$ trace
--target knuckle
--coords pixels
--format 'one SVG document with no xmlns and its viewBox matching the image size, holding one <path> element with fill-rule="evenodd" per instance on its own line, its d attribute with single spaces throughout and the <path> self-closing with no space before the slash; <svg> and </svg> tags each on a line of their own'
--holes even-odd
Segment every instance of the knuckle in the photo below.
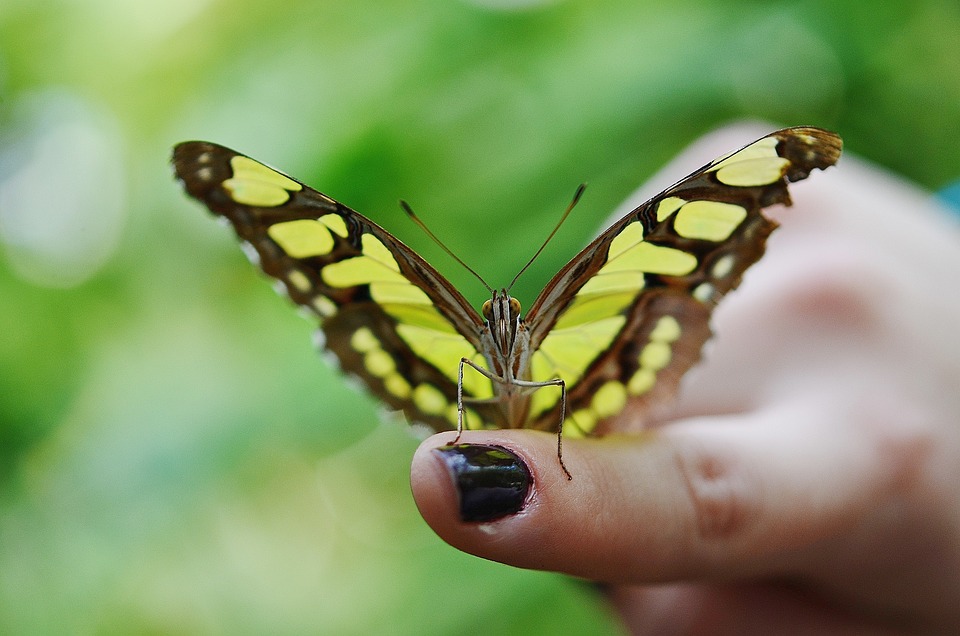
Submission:
<svg viewBox="0 0 960 636">
<path fill-rule="evenodd" d="M 743 533 L 756 517 L 756 498 L 752 495 L 747 477 L 733 458 L 715 450 L 700 448 L 688 448 L 677 452 L 676 458 L 677 467 L 684 483 L 694 518 L 694 526 L 700 539 L 709 540 L 724 540 Z"/>
<path fill-rule="evenodd" d="M 797 272 L 789 285 L 785 285 L 786 302 L 783 306 L 783 311 L 792 315 L 815 317 L 819 322 L 831 325 L 833 329 L 844 327 L 860 330 L 877 326 L 883 313 L 882 296 L 878 291 L 890 288 L 893 283 L 883 264 L 873 256 L 851 245 L 828 247 L 809 260 L 807 267 Z"/>
<path fill-rule="evenodd" d="M 862 439 L 873 451 L 875 465 L 882 467 L 877 486 L 889 493 L 908 493 L 922 487 L 926 471 L 943 445 L 940 428 L 934 423 L 936 419 L 926 408 L 905 399 L 895 399 L 889 395 L 879 398 L 874 395 L 852 400 L 853 413 L 849 413 L 850 420 L 857 423 Z"/>
</svg>

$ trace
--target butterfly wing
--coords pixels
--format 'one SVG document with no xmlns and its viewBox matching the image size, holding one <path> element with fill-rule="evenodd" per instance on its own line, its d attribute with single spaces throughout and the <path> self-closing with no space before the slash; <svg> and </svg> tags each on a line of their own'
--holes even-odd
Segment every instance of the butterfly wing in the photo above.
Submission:
<svg viewBox="0 0 960 636">
<path fill-rule="evenodd" d="M 653 403 L 674 392 L 682 375 L 699 359 L 701 348 L 710 335 L 709 316 L 721 296 L 738 285 L 745 270 L 763 256 L 766 238 L 778 225 L 761 214 L 762 209 L 775 204 L 791 204 L 786 184 L 806 178 L 811 171 L 835 164 L 843 146 L 837 134 L 817 128 L 801 127 L 779 130 L 710 163 L 625 215 L 567 264 L 545 287 L 525 318 L 530 335 L 532 380 L 539 381 L 560 377 L 568 383 L 567 404 L 572 417 L 564 432 L 603 434 L 629 400 Z M 532 396 L 528 427 L 555 430 L 560 417 L 555 392 L 539 391 Z"/>
<path fill-rule="evenodd" d="M 265 273 L 279 280 L 292 300 L 310 311 L 320 320 L 326 349 L 335 355 L 344 371 L 358 376 L 381 400 L 405 413 L 411 421 L 423 423 L 436 430 L 446 430 L 456 425 L 457 363 L 464 356 L 485 365 L 478 351 L 483 319 L 444 277 L 396 238 L 365 217 L 329 197 L 254 160 L 219 145 L 206 142 L 184 142 L 174 149 L 173 166 L 186 191 L 216 214 L 227 219 Z M 468 397 L 487 398 L 493 395 L 489 380 L 475 373 L 465 374 L 464 394 Z M 496 417 L 497 411 L 478 404 L 479 416 L 467 419 L 468 424 Z"/>
</svg>

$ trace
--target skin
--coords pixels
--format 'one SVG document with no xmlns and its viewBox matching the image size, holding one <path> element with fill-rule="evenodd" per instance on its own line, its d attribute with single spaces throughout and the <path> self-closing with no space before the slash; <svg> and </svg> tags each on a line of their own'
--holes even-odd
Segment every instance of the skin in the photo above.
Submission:
<svg viewBox="0 0 960 636">
<path fill-rule="evenodd" d="M 960 359 L 958 275 L 960 271 L 960 231 L 956 222 L 930 196 L 847 153 L 837 166 L 792 187 L 794 206 L 768 212 L 783 225 L 769 240 L 767 255 L 714 312 L 714 334 L 702 361 L 685 377 L 677 401 L 656 414 L 625 412 L 625 424 L 647 421 L 644 433 L 564 442 L 564 461 L 575 478 L 568 482 L 557 464 L 554 436 L 523 430 L 465 432 L 461 442 L 507 445 L 527 462 L 535 480 L 523 511 L 488 524 L 461 523 L 453 484 L 442 463 L 428 451 L 451 440 L 449 432 L 428 438 L 413 457 L 412 490 L 425 521 L 450 545 L 472 554 L 519 567 L 561 572 L 598 583 L 632 634 L 871 634 L 960 633 Z M 675 177 L 774 128 L 742 126 L 717 132 L 699 142 L 663 172 Z M 639 196 L 649 196 L 672 180 L 665 176 Z"/>
</svg>

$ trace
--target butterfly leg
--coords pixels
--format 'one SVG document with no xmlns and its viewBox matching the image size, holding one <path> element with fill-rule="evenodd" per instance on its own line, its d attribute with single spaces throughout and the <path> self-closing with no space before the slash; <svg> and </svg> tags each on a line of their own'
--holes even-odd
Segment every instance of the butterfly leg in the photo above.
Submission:
<svg viewBox="0 0 960 636">
<path fill-rule="evenodd" d="M 572 476 L 564 463 L 562 455 L 562 434 L 566 411 L 566 382 L 561 378 L 540 382 L 515 379 L 507 379 L 493 373 L 467 358 L 463 357 L 460 361 L 458 369 L 457 396 L 458 423 L 457 428 L 457 436 L 447 445 L 454 445 L 458 443 L 464 429 L 464 418 L 463 375 L 464 365 L 468 365 L 493 382 L 504 384 L 510 384 L 524 388 L 534 390 L 550 386 L 559 386 L 561 391 L 561 406 L 560 421 L 558 427 L 557 455 L 560 466 L 568 480 L 572 480 Z"/>
<path fill-rule="evenodd" d="M 557 441 L 557 452 L 558 460 L 563 471 L 566 475 L 568 480 L 572 480 L 572 476 L 563 461 L 562 452 L 562 443 L 563 425 L 565 420 L 566 408 L 566 391 L 565 382 L 560 378 L 561 398 L 561 407 L 560 418 L 558 426 Z"/>
<path fill-rule="evenodd" d="M 464 364 L 468 365 L 492 381 L 504 383 L 505 380 L 481 367 L 468 358 L 463 357 L 460 361 L 458 369 L 457 396 L 457 409 L 458 413 L 457 434 L 455 438 L 448 445 L 454 445 L 458 443 L 462 435 L 464 428 L 464 418 L 465 414 L 463 392 L 463 378 Z"/>
<path fill-rule="evenodd" d="M 457 409 L 458 413 L 457 432 L 455 439 L 450 442 L 449 445 L 454 445 L 458 443 L 462 435 L 464 428 L 464 424 L 463 387 L 463 376 L 464 364 L 471 362 L 465 358 L 461 358 L 458 369 L 457 396 Z"/>
<path fill-rule="evenodd" d="M 566 412 L 566 382 L 561 378 L 557 378 L 552 380 L 541 382 L 526 381 L 514 379 L 512 383 L 519 386 L 533 389 L 537 389 L 549 386 L 559 386 L 561 391 L 561 396 L 560 403 L 561 405 L 557 436 L 557 455 L 560 466 L 568 480 L 572 480 L 572 475 L 567 468 L 563 460 L 562 453 L 562 435 Z"/>
</svg>

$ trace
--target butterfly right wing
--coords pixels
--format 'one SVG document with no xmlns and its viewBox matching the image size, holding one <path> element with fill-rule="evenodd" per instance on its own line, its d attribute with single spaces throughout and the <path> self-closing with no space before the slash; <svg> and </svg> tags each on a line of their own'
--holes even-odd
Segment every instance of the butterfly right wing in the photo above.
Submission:
<svg viewBox="0 0 960 636">
<path fill-rule="evenodd" d="M 815 169 L 826 169 L 838 160 L 843 145 L 837 134 L 810 126 L 778 130 L 697 170 L 617 221 L 564 267 L 547 285 L 525 317 L 531 334 L 531 378 L 536 382 L 559 376 L 567 382 L 567 405 L 573 420 L 564 433 L 604 433 L 611 425 L 624 426 L 618 415 L 631 400 L 636 406 L 634 414 L 672 394 L 684 373 L 699 359 L 701 348 L 710 335 L 709 318 L 719 298 L 738 285 L 745 270 L 762 257 L 767 237 L 778 225 L 761 213 L 767 206 L 790 203 L 788 184 L 805 178 Z M 529 427 L 553 429 L 561 419 L 555 394 L 541 390 L 533 395 Z"/>
<path fill-rule="evenodd" d="M 443 276 L 397 239 L 365 217 L 321 193 L 237 152 L 209 142 L 184 142 L 174 148 L 173 165 L 188 194 L 205 204 L 212 212 L 227 219 L 265 273 L 281 282 L 291 299 L 319 318 L 327 350 L 335 354 L 343 370 L 360 378 L 370 390 L 389 405 L 404 412 L 410 421 L 422 423 L 439 432 L 457 426 L 457 363 L 464 356 L 486 367 L 480 348 L 481 317 Z M 482 399 L 492 397 L 492 383 L 478 373 L 464 373 L 464 396 Z M 479 402 L 468 411 L 467 426 L 498 424 L 498 410 Z"/>
</svg>

